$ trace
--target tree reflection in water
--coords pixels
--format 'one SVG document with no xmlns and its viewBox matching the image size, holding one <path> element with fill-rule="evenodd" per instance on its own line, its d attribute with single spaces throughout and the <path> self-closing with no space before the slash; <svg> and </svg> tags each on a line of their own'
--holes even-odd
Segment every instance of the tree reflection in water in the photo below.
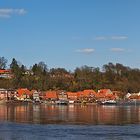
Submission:
<svg viewBox="0 0 140 140">
<path fill-rule="evenodd" d="M 132 124 L 136 124 L 134 123 L 140 124 L 140 106 L 107 106 L 87 105 L 70 105 L 66 106 L 64 105 L 0 105 L 0 121 L 6 121 L 22 123 L 27 123 L 48 124 L 93 124 L 91 125 L 103 124 L 107 125 L 109 124 L 113 125 Z"/>
</svg>

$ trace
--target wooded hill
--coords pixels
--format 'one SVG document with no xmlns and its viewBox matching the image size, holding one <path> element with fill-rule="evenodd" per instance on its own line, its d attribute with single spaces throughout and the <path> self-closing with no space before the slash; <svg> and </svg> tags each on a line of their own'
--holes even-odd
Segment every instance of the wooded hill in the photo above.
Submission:
<svg viewBox="0 0 140 140">
<path fill-rule="evenodd" d="M 140 90 L 140 69 L 136 69 L 125 66 L 121 64 L 117 63 L 116 64 L 110 63 L 103 65 L 102 69 L 101 69 L 97 67 L 92 67 L 86 66 L 78 67 L 72 72 L 68 71 L 64 68 L 54 68 L 48 69 L 47 65 L 43 62 L 39 62 L 38 64 L 35 64 L 28 69 L 27 70 L 26 66 L 20 63 L 14 58 L 13 58 L 11 63 L 9 67 L 13 76 L 12 78 L 0 78 L 0 88 L 10 88 L 14 89 L 21 88 L 35 89 L 40 90 L 42 91 L 51 89 L 54 90 L 60 90 L 58 89 L 69 91 L 80 91 L 86 89 L 93 89 L 96 91 L 99 89 L 110 88 L 108 89 L 115 90 L 125 92 L 125 93 L 130 92 L 139 92 Z M 0 69 L 8 69 L 7 65 L 7 61 L 4 57 L 0 57 Z"/>
</svg>

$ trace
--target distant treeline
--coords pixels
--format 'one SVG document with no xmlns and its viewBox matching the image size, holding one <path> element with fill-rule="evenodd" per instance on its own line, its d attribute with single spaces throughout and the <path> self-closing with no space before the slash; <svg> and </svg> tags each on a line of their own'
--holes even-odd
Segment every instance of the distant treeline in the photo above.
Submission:
<svg viewBox="0 0 140 140">
<path fill-rule="evenodd" d="M 26 66 L 20 63 L 14 58 L 13 58 L 9 68 L 13 74 L 13 78 L 10 79 L 0 78 L 0 88 L 13 88 L 11 89 L 24 88 L 41 90 L 43 91 L 52 89 L 53 90 L 59 90 L 76 91 L 80 91 L 86 89 L 93 89 L 96 91 L 99 89 L 110 88 L 108 89 L 126 92 L 139 92 L 140 90 L 140 69 L 135 69 L 125 66 L 121 64 L 117 63 L 116 64 L 110 63 L 103 65 L 102 69 L 101 69 L 97 67 L 92 67 L 86 66 L 78 67 L 72 72 L 68 71 L 64 68 L 54 68 L 48 69 L 47 64 L 43 63 L 45 62 L 40 62 L 35 64 L 28 69 L 27 70 Z M 0 57 L 0 69 L 7 69 L 7 61 L 4 57 Z"/>
</svg>

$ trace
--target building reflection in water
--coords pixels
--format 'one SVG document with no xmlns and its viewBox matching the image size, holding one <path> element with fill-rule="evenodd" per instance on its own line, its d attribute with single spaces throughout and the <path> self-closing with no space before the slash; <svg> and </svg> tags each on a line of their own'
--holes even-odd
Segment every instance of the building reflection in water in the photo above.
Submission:
<svg viewBox="0 0 140 140">
<path fill-rule="evenodd" d="M 48 124 L 52 123 L 59 124 L 95 124 L 93 125 L 100 124 L 109 124 L 114 125 L 131 124 L 135 123 L 140 124 L 140 106 L 123 106 L 125 107 L 119 106 L 106 106 L 86 105 L 87 106 L 79 105 L 71 105 L 67 106 L 59 105 L 6 105 L 0 105 L 0 121 L 6 121 L 22 123 L 31 123 Z"/>
</svg>

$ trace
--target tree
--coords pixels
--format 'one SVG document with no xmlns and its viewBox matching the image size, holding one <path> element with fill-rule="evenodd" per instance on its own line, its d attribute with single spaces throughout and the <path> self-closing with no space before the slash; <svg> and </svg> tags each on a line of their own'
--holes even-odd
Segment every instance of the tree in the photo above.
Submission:
<svg viewBox="0 0 140 140">
<path fill-rule="evenodd" d="M 78 84 L 74 84 L 78 86 L 77 89 L 77 90 L 81 90 L 88 89 L 97 88 L 94 86 L 99 85 L 98 79 L 97 79 L 99 75 L 98 73 L 99 69 L 97 68 L 87 66 L 83 66 L 80 68 L 76 68 L 74 72 L 75 82 L 76 83 Z"/>
<path fill-rule="evenodd" d="M 37 64 L 34 64 L 32 68 L 33 73 L 38 76 L 39 76 L 43 73 L 47 72 L 47 65 L 42 61 Z"/>
<path fill-rule="evenodd" d="M 39 66 L 42 71 L 47 71 L 47 64 L 44 64 L 46 63 L 42 61 L 38 63 L 38 68 Z"/>
<path fill-rule="evenodd" d="M 13 81 L 13 87 L 16 88 L 20 87 L 22 82 L 22 75 L 23 77 L 22 73 L 23 74 L 22 70 L 17 61 L 15 58 L 13 58 L 11 63 L 10 66 L 12 72 L 14 76 Z M 23 69 L 23 66 L 22 67 Z"/>
<path fill-rule="evenodd" d="M 42 61 L 37 64 L 36 62 L 34 65 L 33 65 L 31 69 L 33 73 L 34 73 L 33 78 L 32 86 L 36 89 L 44 90 L 47 89 L 47 85 L 48 75 L 47 65 Z"/>
<path fill-rule="evenodd" d="M 68 90 L 71 84 L 72 75 L 65 69 L 63 68 L 54 68 L 50 69 L 49 75 L 50 75 L 48 84 L 49 86 L 49 88 L 53 89 L 57 89 Z"/>
<path fill-rule="evenodd" d="M 5 69 L 6 67 L 7 61 L 8 63 L 7 59 L 3 58 L 5 57 L 0 57 L 0 69 Z"/>
<path fill-rule="evenodd" d="M 17 60 L 14 58 L 13 58 L 11 63 L 10 66 L 11 69 L 13 73 L 16 73 L 18 71 L 19 67 Z"/>
</svg>

